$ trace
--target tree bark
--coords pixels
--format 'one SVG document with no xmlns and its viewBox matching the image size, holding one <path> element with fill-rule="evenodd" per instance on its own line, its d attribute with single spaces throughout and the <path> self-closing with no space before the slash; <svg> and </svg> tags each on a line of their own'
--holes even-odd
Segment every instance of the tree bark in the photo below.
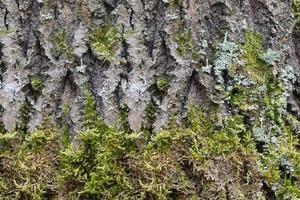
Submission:
<svg viewBox="0 0 300 200">
<path fill-rule="evenodd" d="M 214 76 L 203 73 L 202 67 L 213 62 L 213 45 L 223 41 L 226 34 L 229 41 L 243 43 L 245 31 L 250 30 L 260 33 L 263 37 L 263 45 L 265 49 L 271 48 L 281 55 L 276 67 L 291 65 L 298 74 L 299 70 L 300 38 L 298 31 L 294 31 L 294 21 L 290 7 L 291 1 L 262 0 L 101 0 L 1 0 L 0 5 L 0 102 L 2 109 L 2 121 L 5 129 L 10 131 L 21 126 L 26 121 L 26 129 L 33 129 L 44 121 L 45 116 L 50 116 L 53 121 L 61 122 L 68 104 L 69 119 L 65 122 L 75 131 L 79 129 L 83 102 L 83 91 L 87 86 L 96 100 L 98 111 L 106 122 L 119 126 L 126 124 L 133 132 L 145 128 L 156 131 L 164 127 L 173 116 L 178 123 L 185 121 L 189 104 L 200 104 L 207 108 L 213 107 L 215 103 L 212 97 L 214 85 Z M 98 27 L 106 27 L 117 30 L 116 38 L 109 52 L 113 59 L 105 60 L 94 51 L 91 42 L 92 33 Z M 299 116 L 299 105 L 300 83 L 299 78 L 295 85 L 294 94 L 289 100 L 289 110 Z M 103 35 L 105 42 L 110 39 Z M 24 105 L 30 108 L 24 111 Z"/>
</svg>

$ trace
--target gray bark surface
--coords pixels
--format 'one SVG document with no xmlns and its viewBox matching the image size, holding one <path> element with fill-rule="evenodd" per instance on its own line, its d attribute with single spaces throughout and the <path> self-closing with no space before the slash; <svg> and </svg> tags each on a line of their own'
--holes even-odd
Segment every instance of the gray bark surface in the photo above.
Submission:
<svg viewBox="0 0 300 200">
<path fill-rule="evenodd" d="M 3 126 L 10 131 L 22 125 L 21 109 L 24 102 L 29 106 L 28 129 L 33 129 L 43 121 L 45 116 L 51 116 L 54 121 L 60 122 L 65 105 L 69 105 L 70 109 L 69 125 L 76 131 L 80 125 L 83 102 L 83 87 L 88 86 L 96 100 L 98 111 L 105 121 L 113 125 L 120 125 L 120 115 L 125 115 L 125 121 L 134 132 L 144 127 L 158 130 L 166 125 L 171 117 L 175 115 L 178 122 L 184 120 L 190 103 L 201 104 L 207 107 L 213 106 L 214 100 L 211 95 L 214 87 L 214 77 L 203 73 L 201 68 L 213 60 L 213 46 L 224 39 L 227 32 L 227 40 L 243 43 L 245 30 L 251 30 L 261 33 L 263 37 L 263 45 L 265 49 L 271 48 L 280 54 L 280 61 L 277 67 L 291 65 L 298 74 L 300 51 L 300 33 L 294 30 L 294 22 L 290 7 L 291 2 L 287 0 L 176 0 L 40 0 L 0 0 L 0 101 Z M 93 29 L 108 24 L 116 29 L 124 36 L 116 42 L 112 61 L 103 61 L 92 51 L 89 36 Z M 190 41 L 201 55 L 195 59 L 190 55 L 179 55 L 176 33 L 190 31 Z M 62 31 L 65 36 L 64 41 L 71 57 L 53 53 L 53 35 Z M 289 100 L 289 110 L 298 115 L 299 105 L 300 83 L 299 78 L 294 88 L 294 95 Z M 43 87 L 39 92 L 32 88 L 32 80 L 37 77 L 43 82 Z M 157 82 L 162 79 L 166 79 L 169 86 L 163 91 L 158 91 Z M 151 116 L 149 121 L 149 108 L 151 108 Z"/>
</svg>

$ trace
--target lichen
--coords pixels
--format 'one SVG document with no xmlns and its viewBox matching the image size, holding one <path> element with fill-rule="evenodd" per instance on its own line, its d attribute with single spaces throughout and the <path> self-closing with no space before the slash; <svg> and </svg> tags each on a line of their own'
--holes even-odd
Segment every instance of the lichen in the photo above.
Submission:
<svg viewBox="0 0 300 200">
<path fill-rule="evenodd" d="M 271 66 L 274 65 L 275 65 L 276 61 L 278 61 L 279 57 L 279 54 L 275 51 L 271 49 L 268 49 L 267 51 L 262 54 L 260 58 L 267 64 Z"/>
<path fill-rule="evenodd" d="M 239 47 L 236 43 L 227 41 L 227 36 L 225 36 L 225 38 L 223 42 L 219 45 L 216 48 L 215 58 L 214 60 L 213 67 L 214 73 L 216 76 L 216 81 L 219 85 L 224 86 L 224 80 L 223 76 L 225 71 L 227 71 L 232 64 L 238 60 L 238 57 L 240 53 L 240 51 Z"/>
</svg>

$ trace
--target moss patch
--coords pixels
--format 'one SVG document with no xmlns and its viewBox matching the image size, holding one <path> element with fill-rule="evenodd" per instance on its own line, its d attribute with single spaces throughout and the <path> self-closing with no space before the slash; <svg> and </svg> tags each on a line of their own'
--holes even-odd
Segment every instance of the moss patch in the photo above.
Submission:
<svg viewBox="0 0 300 200">
<path fill-rule="evenodd" d="M 96 119 L 94 114 L 85 115 L 86 126 L 75 138 L 76 142 L 65 146 L 58 130 L 47 126 L 29 134 L 24 138 L 12 133 L 0 135 L 1 151 L 1 164 L 0 197 L 4 199 L 42 199 L 46 197 L 52 199 L 62 198 L 67 199 L 170 199 L 203 199 L 224 198 L 229 194 L 234 199 L 257 199 L 263 195 L 259 187 L 262 181 L 271 186 L 275 184 L 279 187 L 275 194 L 279 198 L 299 198 L 299 163 L 300 156 L 296 146 L 300 143 L 293 135 L 292 129 L 287 126 L 276 147 L 270 146 L 269 151 L 264 153 L 257 153 L 256 144 L 251 136 L 251 130 L 242 115 L 219 116 L 217 112 L 207 113 L 202 108 L 190 107 L 188 126 L 162 131 L 151 136 L 147 140 L 142 133 L 127 133 L 110 127 L 90 126 L 90 121 Z M 94 107 L 90 94 L 86 93 L 86 106 L 82 113 L 91 112 L 90 108 Z"/>
<path fill-rule="evenodd" d="M 292 11 L 295 17 L 296 21 L 296 30 L 300 30 L 300 1 L 298 0 L 293 0 L 292 3 Z"/>
<path fill-rule="evenodd" d="M 261 60 L 261 58 L 263 55 L 262 41 L 262 37 L 260 34 L 249 31 L 248 30 L 245 34 L 245 42 L 242 46 L 243 54 L 243 58 L 245 62 L 246 69 L 246 74 L 253 80 L 259 83 L 265 83 L 271 75 L 271 73 L 268 65 Z"/>
<path fill-rule="evenodd" d="M 36 78 L 32 78 L 31 81 L 31 85 L 33 89 L 33 90 L 37 91 L 41 91 L 43 89 L 44 85 L 43 80 L 39 79 L 41 78 L 34 77 Z"/>
<path fill-rule="evenodd" d="M 300 199 L 300 165 L 299 138 L 300 122 L 286 111 L 287 89 L 286 84 L 293 80 L 284 74 L 280 79 L 271 73 L 272 66 L 261 60 L 261 56 L 265 51 L 261 45 L 262 39 L 257 34 L 248 32 L 245 44 L 240 46 L 225 40 L 217 50 L 215 66 L 224 58 L 228 59 L 222 66 L 218 78 L 223 78 L 224 82 L 216 81 L 223 89 L 217 91 L 229 111 L 224 113 L 216 109 L 214 112 L 209 112 L 200 107 L 190 106 L 186 126 L 172 127 L 155 133 L 152 129 L 152 125 L 156 119 L 154 104 L 150 102 L 145 111 L 148 129 L 135 133 L 129 133 L 124 125 L 124 130 L 111 127 L 102 122 L 96 109 L 96 103 L 92 94 L 88 88 L 83 89 L 82 127 L 72 143 L 65 142 L 64 135 L 54 126 L 43 126 L 39 129 L 26 135 L 17 133 L 0 134 L 0 199 L 7 199 L 132 199 L 153 199 L 157 200 L 180 199 L 257 199 L 269 199 L 271 194 L 277 199 Z M 29 106 L 25 104 L 22 112 L 23 131 L 27 133 Z M 124 119 L 128 110 L 125 106 L 123 115 Z M 239 62 L 239 58 L 245 62 Z"/>
<path fill-rule="evenodd" d="M 167 92 L 165 91 L 169 88 L 170 84 L 169 86 L 169 80 L 167 78 L 161 77 L 162 78 L 158 78 L 156 82 L 156 85 L 159 91 L 162 92 Z"/>
<path fill-rule="evenodd" d="M 199 59 L 200 56 L 199 51 L 198 51 L 192 38 L 192 34 L 190 30 L 185 30 L 187 31 L 178 31 L 175 36 L 175 41 L 178 46 L 177 49 L 177 53 L 182 56 L 187 57 L 185 58 Z"/>
<path fill-rule="evenodd" d="M 119 41 L 120 36 L 117 29 L 115 27 L 107 25 L 107 26 L 98 27 L 96 28 L 90 33 L 89 38 L 89 42 L 90 46 L 93 51 L 100 59 L 105 61 L 109 61 L 109 62 L 113 60 L 115 55 L 115 50 L 118 39 Z"/>
<path fill-rule="evenodd" d="M 71 59 L 73 55 L 72 56 L 72 51 L 71 46 L 69 43 L 67 36 L 67 34 L 65 30 L 58 30 L 52 34 L 50 38 L 50 42 L 52 43 L 52 49 L 51 47 L 52 54 L 56 57 L 63 56 L 67 59 Z"/>
</svg>

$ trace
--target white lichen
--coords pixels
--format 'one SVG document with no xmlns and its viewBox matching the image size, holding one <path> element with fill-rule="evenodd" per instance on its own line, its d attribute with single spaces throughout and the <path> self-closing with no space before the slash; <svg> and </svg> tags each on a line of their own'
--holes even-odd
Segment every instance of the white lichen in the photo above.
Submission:
<svg viewBox="0 0 300 200">
<path fill-rule="evenodd" d="M 267 64 L 271 66 L 275 65 L 279 58 L 279 54 L 275 51 L 271 49 L 268 49 L 265 53 L 264 52 L 260 58 Z"/>
</svg>

